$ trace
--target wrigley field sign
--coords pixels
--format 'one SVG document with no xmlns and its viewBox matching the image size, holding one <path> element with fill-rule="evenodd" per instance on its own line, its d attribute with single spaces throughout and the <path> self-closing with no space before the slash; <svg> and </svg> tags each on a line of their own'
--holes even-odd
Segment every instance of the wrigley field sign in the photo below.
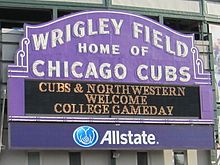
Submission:
<svg viewBox="0 0 220 165">
<path fill-rule="evenodd" d="M 181 121 L 188 123 L 195 122 L 213 124 L 212 89 L 210 73 L 204 71 L 202 60 L 199 57 L 198 51 L 194 44 L 194 36 L 190 34 L 182 34 L 156 22 L 146 17 L 140 16 L 133 14 L 116 11 L 86 11 L 65 16 L 53 21 L 38 25 L 24 25 L 24 35 L 15 59 L 15 63 L 8 66 L 8 113 L 9 121 L 72 121 L 83 122 L 88 121 L 107 122 L 124 121 L 126 117 L 128 122 L 133 122 L 139 118 L 143 122 L 159 121 L 163 123 Z"/>
</svg>

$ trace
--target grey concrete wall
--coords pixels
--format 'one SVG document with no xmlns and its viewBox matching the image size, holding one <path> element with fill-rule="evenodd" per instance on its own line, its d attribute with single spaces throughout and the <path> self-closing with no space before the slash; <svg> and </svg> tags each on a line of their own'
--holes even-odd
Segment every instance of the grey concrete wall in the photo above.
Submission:
<svg viewBox="0 0 220 165">
<path fill-rule="evenodd" d="M 187 164 L 188 165 L 200 165 L 198 163 L 197 150 L 187 150 L 187 162 L 186 160 Z"/>
<path fill-rule="evenodd" d="M 111 155 L 110 151 L 83 151 L 81 154 L 81 165 L 110 165 L 110 159 Z"/>
<path fill-rule="evenodd" d="M 208 14 L 213 15 L 218 15 L 219 17 L 220 13 L 220 6 L 219 2 L 206 1 L 208 2 L 206 2 L 207 6 L 207 10 Z"/>
<path fill-rule="evenodd" d="M 200 4 L 198 0 L 136 0 L 138 1 L 130 0 L 112 0 L 112 4 L 115 5 L 119 5 L 133 7 L 150 8 L 157 9 L 170 10 L 181 11 L 190 12 L 194 12 L 199 13 L 200 11 Z"/>
<path fill-rule="evenodd" d="M 0 165 L 27 165 L 27 156 L 26 152 L 22 151 L 14 151 L 4 150 L 4 151 L 0 153 Z"/>
<path fill-rule="evenodd" d="M 119 151 L 120 155 L 119 158 L 116 159 L 116 165 L 136 165 L 137 163 L 137 155 L 135 151 Z"/>
<path fill-rule="evenodd" d="M 197 153 L 198 165 L 209 165 L 211 161 L 211 157 L 208 155 L 211 155 L 210 151 L 206 150 L 198 150 Z"/>
<path fill-rule="evenodd" d="M 161 151 L 159 150 L 157 151 L 150 151 L 149 154 L 149 161 L 150 165 L 164 165 L 164 155 L 162 149 Z"/>
<path fill-rule="evenodd" d="M 40 152 L 40 159 L 41 165 L 69 165 L 69 161 L 68 152 L 62 151 L 44 151 Z"/>
</svg>

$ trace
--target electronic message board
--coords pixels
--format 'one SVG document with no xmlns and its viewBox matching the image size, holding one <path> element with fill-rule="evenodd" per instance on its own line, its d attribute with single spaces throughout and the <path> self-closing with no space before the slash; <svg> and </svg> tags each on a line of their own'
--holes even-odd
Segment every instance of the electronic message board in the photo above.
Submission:
<svg viewBox="0 0 220 165">
<path fill-rule="evenodd" d="M 93 116 L 104 115 L 108 117 L 117 116 L 135 117 L 140 116 L 146 117 L 150 116 L 165 117 L 165 118 L 172 117 L 191 117 L 200 118 L 200 108 L 199 87 L 186 86 L 156 85 L 133 84 L 89 82 L 85 81 L 81 82 L 61 81 L 47 81 L 25 80 L 25 114 L 31 114 L 35 115 L 50 114 L 68 116 L 75 116 L 84 115 Z"/>
</svg>

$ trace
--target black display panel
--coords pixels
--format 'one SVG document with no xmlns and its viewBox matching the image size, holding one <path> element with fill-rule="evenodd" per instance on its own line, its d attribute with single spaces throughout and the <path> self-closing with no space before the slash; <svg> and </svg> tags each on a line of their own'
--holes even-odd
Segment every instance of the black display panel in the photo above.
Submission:
<svg viewBox="0 0 220 165">
<path fill-rule="evenodd" d="M 25 113 L 35 115 L 47 115 L 69 116 L 88 115 L 97 116 L 104 115 L 104 117 L 121 116 L 135 117 L 133 116 L 148 117 L 170 118 L 174 117 L 195 118 L 200 118 L 200 100 L 199 87 L 195 86 L 158 85 L 134 84 L 94 82 L 65 81 L 25 80 Z"/>
</svg>

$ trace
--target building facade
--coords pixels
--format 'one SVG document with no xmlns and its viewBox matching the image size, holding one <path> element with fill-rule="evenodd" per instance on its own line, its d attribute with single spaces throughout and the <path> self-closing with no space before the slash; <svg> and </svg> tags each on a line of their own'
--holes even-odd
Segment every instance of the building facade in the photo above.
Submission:
<svg viewBox="0 0 220 165">
<path fill-rule="evenodd" d="M 125 0 L 79 0 L 75 1 L 43 0 L 33 0 L 29 1 L 17 0 L 0 0 L 0 21 L 1 35 L 0 40 L 1 58 L 0 62 L 1 104 L 1 141 L 0 164 L 5 165 L 17 164 L 30 165 L 115 165 L 204 165 L 218 164 L 218 111 L 219 97 L 218 87 L 220 86 L 218 72 L 218 37 L 220 30 L 220 2 L 213 0 L 141 0 L 137 1 Z M 132 34 L 134 39 L 138 39 L 143 33 L 145 43 L 152 43 L 148 48 L 131 47 L 130 54 L 137 57 L 142 50 L 142 56 L 151 56 L 146 53 L 152 49 L 156 58 L 146 57 L 153 62 L 146 63 L 152 66 L 156 64 L 163 67 L 172 65 L 176 67 L 183 64 L 192 68 L 190 59 L 173 61 L 165 53 L 184 57 L 185 44 L 189 48 L 196 46 L 199 53 L 199 59 L 202 59 L 202 73 L 209 73 L 212 79 L 203 81 L 212 85 L 207 86 L 196 83 L 188 77 L 191 73 L 185 67 L 179 70 L 182 79 L 168 82 L 158 80 L 158 75 L 154 75 L 155 82 L 144 82 L 128 76 L 123 77 L 124 68 L 134 70 L 130 64 L 134 63 L 147 70 L 148 66 L 138 58 L 135 62 L 123 52 L 126 47 L 125 41 L 135 42 L 127 37 Z M 131 97 L 136 104 L 143 104 L 152 100 L 142 97 L 142 101 L 136 101 L 129 90 L 141 86 L 148 88 L 161 88 L 172 89 L 188 89 L 190 93 L 183 96 L 187 99 L 179 101 L 174 97 L 169 100 L 162 96 L 152 101 L 152 105 L 176 104 L 177 110 L 171 118 L 168 114 L 162 117 L 161 113 L 171 114 L 171 109 L 167 108 L 167 112 L 161 110 L 160 115 L 141 116 L 117 114 L 130 102 L 122 99 Z M 61 54 L 70 54 L 71 47 L 59 48 L 55 51 L 44 49 L 44 41 L 47 31 L 49 36 L 48 47 L 54 47 L 67 44 L 71 41 L 79 43 L 91 43 L 85 50 L 82 44 L 77 53 L 88 54 L 94 54 L 84 58 L 73 57 L 83 63 L 74 63 L 71 67 L 79 68 L 85 62 L 91 60 L 91 68 L 101 61 L 105 66 L 112 65 L 117 66 L 112 71 L 114 78 L 108 74 L 100 73 L 100 78 L 94 79 L 94 70 L 90 69 L 82 78 L 79 70 L 69 73 L 63 71 L 63 79 L 59 77 L 55 62 L 45 69 L 39 68 L 49 61 L 64 59 L 66 63 L 63 68 L 67 67 L 70 57 L 57 58 L 53 57 L 42 57 L 42 55 Z M 119 109 L 112 114 L 104 115 L 103 106 L 108 100 L 103 101 L 103 98 L 93 102 L 102 105 L 102 113 L 96 116 L 83 113 L 82 106 L 80 115 L 68 115 L 69 110 L 75 112 L 77 108 L 72 105 L 62 105 L 52 99 L 65 100 L 74 97 L 74 104 L 83 104 L 82 98 L 92 93 L 93 89 L 100 94 L 118 94 L 122 101 L 108 104 Z M 16 55 L 18 50 L 23 50 L 40 58 L 30 57 L 32 71 L 24 81 L 23 86 L 14 76 L 12 67 L 18 59 Z M 74 93 L 81 93 L 75 96 L 64 91 L 65 95 L 41 95 L 47 89 L 45 83 L 60 83 L 59 81 L 66 83 L 65 90 L 68 91 L 68 85 L 76 87 Z M 102 138 L 98 143 L 87 146 L 81 141 L 77 141 L 81 127 L 85 130 L 94 129 L 89 136 Z M 79 27 L 83 27 L 84 23 L 90 24 L 93 19 L 99 20 L 100 30 L 91 29 L 84 33 L 98 38 L 87 38 L 83 41 L 83 34 Z M 34 51 L 22 49 L 22 40 L 25 36 L 32 39 Z M 96 46 L 104 43 L 118 43 L 108 51 L 106 46 L 102 49 Z M 96 56 L 97 51 L 107 54 L 116 56 L 116 60 L 112 58 Z M 179 44 L 179 50 L 174 51 L 171 44 L 173 37 Z M 136 76 L 141 80 L 147 79 L 144 72 L 137 72 Z M 47 109 L 48 103 L 53 102 L 55 115 Z M 117 137 L 126 136 L 121 133 L 126 134 L 127 140 L 118 140 Z M 162 52 L 157 52 L 164 41 L 165 45 Z M 103 33 L 110 34 L 111 39 L 103 37 Z M 80 92 L 80 86 L 85 90 L 86 85 L 90 90 Z M 115 91 L 119 86 L 123 87 L 123 92 Z M 66 134 L 70 134 L 73 139 L 69 142 Z M 147 37 L 152 31 L 152 42 Z M 71 28 L 72 22 L 82 21 L 75 25 Z M 186 40 L 187 36 L 192 37 L 192 33 L 194 40 Z M 69 76 L 75 76 L 74 81 L 70 81 Z M 145 137 L 136 140 L 132 136 Z M 106 88 L 91 88 L 97 86 L 103 87 L 104 83 Z M 160 39 L 160 32 L 166 39 Z M 123 55 L 123 58 L 117 58 L 118 54 Z M 41 90 L 39 95 L 34 88 Z M 57 91 L 64 88 L 55 87 Z M 160 59 L 159 54 L 166 56 Z M 134 27 L 129 30 L 130 24 Z M 39 33 L 33 29 L 39 29 Z M 143 38 L 137 45 L 142 43 Z M 51 76 L 49 71 L 52 67 Z M 144 96 L 143 91 L 139 94 Z M 19 101 L 20 96 L 24 99 Z M 143 24 L 138 24 L 139 20 Z M 21 110 L 25 105 L 25 110 Z M 72 34 L 75 38 L 71 39 Z M 42 27 L 38 25 L 43 23 Z M 114 72 L 118 68 L 118 72 Z"/>
</svg>

